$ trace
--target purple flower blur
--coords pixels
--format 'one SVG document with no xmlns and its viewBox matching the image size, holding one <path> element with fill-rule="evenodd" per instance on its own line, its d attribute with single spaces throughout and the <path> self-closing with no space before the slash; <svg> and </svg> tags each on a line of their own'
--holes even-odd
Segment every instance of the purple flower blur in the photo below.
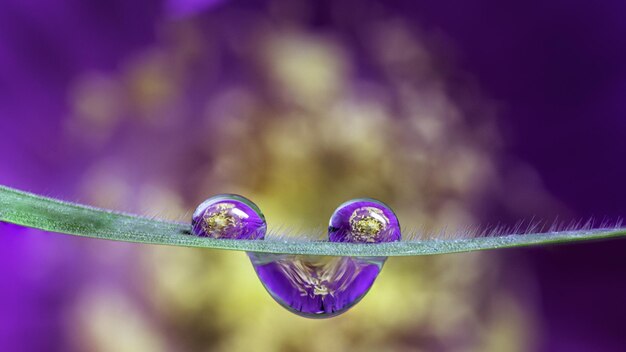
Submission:
<svg viewBox="0 0 626 352">
<path fill-rule="evenodd" d="M 0 347 L 6 351 L 63 351 L 69 348 L 63 336 L 63 312 L 71 306 L 74 297 L 70 288 L 79 284 L 82 280 L 80 271 L 71 269 L 71 263 L 65 259 L 77 255 L 76 249 L 72 244 L 73 238 L 61 236 L 52 241 L 44 239 L 46 232 L 0 222 L 0 279 L 0 339 Z"/>
</svg>

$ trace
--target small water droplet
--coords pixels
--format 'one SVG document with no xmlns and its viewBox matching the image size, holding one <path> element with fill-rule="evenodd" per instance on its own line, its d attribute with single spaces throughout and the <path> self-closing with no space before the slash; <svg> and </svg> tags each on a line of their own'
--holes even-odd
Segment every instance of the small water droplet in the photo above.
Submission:
<svg viewBox="0 0 626 352">
<path fill-rule="evenodd" d="M 329 225 L 329 240 L 332 242 L 375 243 L 399 241 L 401 237 L 400 225 L 395 214 L 388 206 L 381 202 L 373 199 L 362 198 L 351 200 L 340 205 L 335 211 L 331 217 Z"/>
<path fill-rule="evenodd" d="M 203 237 L 252 240 L 263 239 L 267 228 L 264 216 L 260 210 L 253 202 L 242 196 L 230 194 L 220 195 L 209 198 L 198 206 L 192 217 L 192 230 L 193 234 Z"/>
</svg>

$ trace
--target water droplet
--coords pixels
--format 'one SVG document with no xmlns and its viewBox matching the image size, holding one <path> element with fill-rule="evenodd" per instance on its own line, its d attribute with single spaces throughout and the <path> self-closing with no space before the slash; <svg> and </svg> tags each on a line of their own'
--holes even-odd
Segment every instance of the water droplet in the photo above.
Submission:
<svg viewBox="0 0 626 352">
<path fill-rule="evenodd" d="M 273 298 L 284 307 L 295 314 L 311 318 L 326 318 L 338 315 L 346 311 L 360 301 L 371 288 L 387 257 L 348 257 L 306 256 L 258 253 L 248 253 L 257 274 L 262 283 Z"/>
<path fill-rule="evenodd" d="M 348 257 L 308 256 L 249 252 L 248 255 L 259 278 L 269 293 L 277 302 L 290 311 L 301 316 L 316 318 L 326 318 L 335 316 L 345 312 L 361 300 L 369 290 L 380 272 L 387 257 Z M 249 240 L 264 240 L 267 226 L 263 215 L 258 207 L 248 199 L 237 195 L 219 195 L 210 198 L 198 206 L 192 217 L 192 230 L 195 235 L 204 237 Z M 331 216 L 329 228 L 329 242 L 375 243 L 397 241 L 401 238 L 398 220 L 392 210 L 381 202 L 370 199 L 355 199 L 340 205 Z"/>
<path fill-rule="evenodd" d="M 237 195 L 228 194 L 214 196 L 208 199 L 199 205 L 193 215 L 192 220 L 192 230 L 195 235 L 204 237 L 255 240 L 264 238 L 267 226 L 263 215 L 258 207 L 251 201 L 244 197 Z"/>
<path fill-rule="evenodd" d="M 377 200 L 364 198 L 365 199 L 355 199 L 344 203 L 337 208 L 331 217 L 329 225 L 329 240 L 332 242 L 375 243 L 399 241 L 401 237 L 400 225 L 394 212 L 385 204 Z"/>
<path fill-rule="evenodd" d="M 295 314 L 313 318 L 328 318 L 345 312 L 361 300 L 369 290 L 383 267 L 386 257 L 349 257 L 305 256 L 278 254 L 248 253 L 257 274 L 266 289 L 277 302 Z M 393 211 L 381 202 L 369 199 L 357 199 L 345 203 L 338 207 L 331 217 L 329 229 L 329 242 L 375 243 L 397 241 L 401 238 L 399 223 Z"/>
</svg>

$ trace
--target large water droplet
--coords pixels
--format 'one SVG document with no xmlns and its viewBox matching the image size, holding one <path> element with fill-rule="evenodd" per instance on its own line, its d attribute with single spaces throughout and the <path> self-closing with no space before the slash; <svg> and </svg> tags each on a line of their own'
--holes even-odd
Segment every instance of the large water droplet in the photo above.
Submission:
<svg viewBox="0 0 626 352">
<path fill-rule="evenodd" d="M 257 253 L 248 253 L 257 274 L 262 283 L 273 298 L 280 304 L 292 312 L 302 316 L 314 318 L 325 318 L 335 316 L 346 311 L 360 301 L 371 288 L 387 257 L 348 257 L 304 256 Z"/>
<path fill-rule="evenodd" d="M 305 317 L 324 318 L 335 316 L 348 310 L 362 299 L 371 287 L 386 261 L 387 257 L 348 257 L 304 256 L 277 254 L 248 253 L 258 276 L 269 293 L 280 304 L 292 312 Z M 331 216 L 329 227 L 329 242 L 374 243 L 398 241 L 401 237 L 400 228 L 397 218 L 391 209 L 383 203 L 372 199 L 355 199 L 340 205 Z"/>
</svg>

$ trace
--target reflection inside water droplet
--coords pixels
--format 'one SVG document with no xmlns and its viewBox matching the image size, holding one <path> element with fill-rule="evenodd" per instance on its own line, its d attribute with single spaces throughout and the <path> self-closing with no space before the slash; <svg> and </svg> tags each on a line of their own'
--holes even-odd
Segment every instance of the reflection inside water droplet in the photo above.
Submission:
<svg viewBox="0 0 626 352">
<path fill-rule="evenodd" d="M 259 278 L 266 289 L 277 302 L 295 314 L 313 318 L 325 318 L 338 315 L 346 311 L 360 301 L 370 289 L 386 261 L 387 257 L 338 257 L 259 253 L 249 252 L 248 254 Z M 245 197 L 230 194 L 211 197 L 198 206 L 192 217 L 192 233 L 197 236 L 219 239 L 259 240 L 265 239 L 266 227 L 265 218 L 258 207 Z M 365 198 L 351 200 L 340 205 L 331 216 L 329 227 L 329 242 L 363 243 L 369 245 L 378 243 L 398 241 L 401 237 L 399 223 L 393 211 L 381 201 Z"/>
<path fill-rule="evenodd" d="M 279 303 L 292 312 L 302 316 L 314 318 L 325 318 L 335 316 L 346 311 L 362 299 L 374 282 L 387 257 L 342 257 L 286 255 L 282 254 L 248 253 L 257 274 L 262 283 L 273 298 Z"/>
<path fill-rule="evenodd" d="M 211 197 L 199 205 L 193 215 L 192 220 L 192 233 L 197 236 L 215 238 L 240 239 L 252 240 L 263 239 L 266 232 L 266 225 L 264 216 L 258 207 L 250 200 L 242 196 L 231 194 L 224 194 Z"/>
<path fill-rule="evenodd" d="M 351 200 L 340 205 L 332 215 L 329 224 L 329 241 L 334 242 L 369 243 L 375 243 L 399 241 L 401 237 L 400 226 L 397 217 L 390 207 L 379 201 L 368 198 L 360 198 Z"/>
</svg>

